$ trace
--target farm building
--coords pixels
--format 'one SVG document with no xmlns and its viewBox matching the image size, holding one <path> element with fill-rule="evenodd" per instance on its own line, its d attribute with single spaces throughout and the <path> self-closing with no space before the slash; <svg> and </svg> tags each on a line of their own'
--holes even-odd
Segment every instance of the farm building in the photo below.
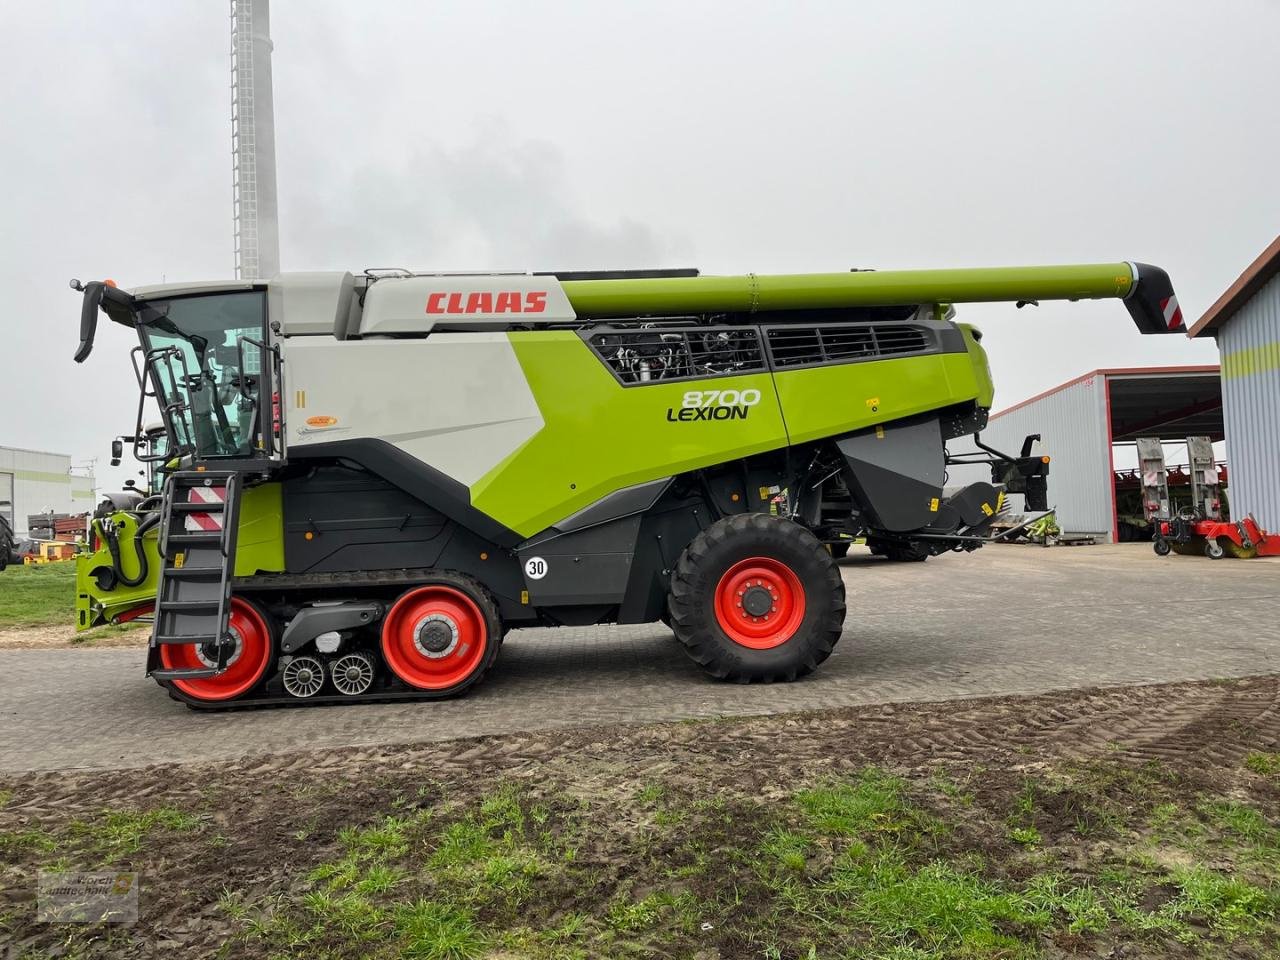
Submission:
<svg viewBox="0 0 1280 960">
<path fill-rule="evenodd" d="M 19 537 L 28 533 L 28 516 L 37 513 L 82 513 L 92 511 L 95 505 L 95 482 L 91 473 L 73 472 L 69 456 L 60 454 L 5 447 L 0 447 L 0 515 L 4 516 Z"/>
<path fill-rule="evenodd" d="M 1034 451 L 1052 457 L 1048 479 L 1048 503 L 1056 508 L 1059 525 L 1068 533 L 1093 535 L 1108 542 L 1124 538 L 1126 514 L 1122 500 L 1127 479 L 1123 468 L 1137 464 L 1128 449 L 1138 437 L 1157 437 L 1170 443 L 1182 442 L 1189 436 L 1208 436 L 1215 442 L 1223 440 L 1222 391 L 1216 365 L 1097 369 L 992 415 L 981 441 L 1006 453 L 1018 454 L 1026 435 L 1041 434 L 1041 441 Z M 974 467 L 953 468 L 948 482 L 953 484 L 989 478 L 989 471 Z M 965 438 L 949 443 L 951 453 L 975 452 L 971 439 Z M 1020 498 L 1014 498 L 1014 510 L 1021 509 Z"/>
<path fill-rule="evenodd" d="M 1215 337 L 1220 353 L 1223 409 L 1226 431 L 1226 449 L 1230 467 L 1233 517 L 1237 519 L 1251 513 L 1263 528 L 1273 531 L 1280 530 L 1280 237 L 1276 238 L 1189 330 L 1189 337 Z"/>
</svg>

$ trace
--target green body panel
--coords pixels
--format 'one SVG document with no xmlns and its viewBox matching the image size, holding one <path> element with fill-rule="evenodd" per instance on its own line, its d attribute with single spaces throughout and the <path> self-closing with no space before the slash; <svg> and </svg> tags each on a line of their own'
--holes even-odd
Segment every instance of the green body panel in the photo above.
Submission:
<svg viewBox="0 0 1280 960">
<path fill-rule="evenodd" d="M 285 571 L 283 507 L 283 489 L 281 483 L 266 483 L 246 488 L 242 492 L 235 558 L 235 576 L 248 576 L 258 572 L 281 572 Z"/>
<path fill-rule="evenodd" d="M 561 286 L 579 316 L 609 317 L 716 312 L 754 312 L 772 310 L 904 305 L 935 302 L 988 302 L 1034 300 L 1123 298 L 1133 287 L 1133 270 L 1126 262 L 1097 264 L 992 268 L 860 272 L 766 276 L 758 275 L 564 281 Z"/>
<path fill-rule="evenodd" d="M 508 335 L 545 421 L 543 428 L 471 487 L 471 504 L 523 536 L 530 537 L 618 489 L 802 442 L 834 436 L 914 414 L 975 400 L 984 407 L 991 403 L 991 383 L 985 353 L 967 328 L 963 328 L 969 353 L 938 354 L 815 367 L 779 372 L 622 386 L 577 334 L 569 332 L 514 332 Z M 759 390 L 759 402 L 750 406 L 744 419 L 679 421 L 687 393 Z"/>
<path fill-rule="evenodd" d="M 110 591 L 101 591 L 91 573 L 100 567 L 111 567 L 112 559 L 105 545 L 95 552 L 82 554 L 77 558 L 76 592 L 77 600 L 77 631 L 109 622 L 141 605 L 153 603 L 157 593 L 160 565 L 158 541 L 159 526 L 144 533 L 143 546 L 148 562 L 147 578 L 135 588 L 121 585 Z M 248 576 L 260 572 L 284 572 L 282 484 L 267 483 L 245 489 L 241 498 L 235 565 L 235 576 Z M 132 543 L 138 523 L 134 515 L 121 511 L 112 515 L 121 549 L 121 565 L 125 576 L 136 576 L 138 571 Z"/>
<path fill-rule="evenodd" d="M 471 487 L 472 505 L 524 536 L 532 535 L 620 488 L 782 447 L 788 442 L 770 376 L 766 373 L 623 387 L 583 341 L 571 331 L 513 332 L 508 335 L 546 423 L 542 429 Z M 685 394 L 694 390 L 759 390 L 760 402 L 751 406 L 745 420 L 669 422 L 667 410 L 681 411 Z"/>
<path fill-rule="evenodd" d="M 774 377 L 791 444 L 796 444 L 841 434 L 974 399 L 978 391 L 969 354 L 952 353 L 779 371 Z"/>
<path fill-rule="evenodd" d="M 979 342 L 981 335 L 971 324 L 957 323 L 956 325 L 964 337 L 972 369 L 972 373 L 977 387 L 976 401 L 978 406 L 990 410 L 994 400 L 994 385 L 986 352 Z"/>
</svg>

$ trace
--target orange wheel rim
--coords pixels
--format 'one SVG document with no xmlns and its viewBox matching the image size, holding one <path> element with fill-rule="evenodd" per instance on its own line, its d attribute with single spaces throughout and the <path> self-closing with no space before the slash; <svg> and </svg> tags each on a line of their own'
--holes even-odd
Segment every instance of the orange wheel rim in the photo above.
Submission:
<svg viewBox="0 0 1280 960">
<path fill-rule="evenodd" d="M 229 632 L 235 644 L 225 671 L 216 677 L 171 681 L 177 690 L 195 699 L 210 701 L 230 700 L 247 692 L 259 682 L 269 663 L 271 654 L 270 633 L 266 622 L 256 608 L 238 597 L 232 597 L 229 618 Z M 160 662 L 165 669 L 192 669 L 216 665 L 217 650 L 211 645 L 181 644 L 167 644 L 160 647 Z"/>
<path fill-rule="evenodd" d="M 394 674 L 405 683 L 418 689 L 443 690 L 457 685 L 473 674 L 483 661 L 489 639 L 485 619 L 477 604 L 462 591 L 448 586 L 433 585 L 414 589 L 398 599 L 383 621 L 381 644 L 384 659 Z"/>
<path fill-rule="evenodd" d="M 770 649 L 784 644 L 794 636 L 804 618 L 805 610 L 805 593 L 799 578 L 789 566 L 773 558 L 753 557 L 734 564 L 720 579 L 714 595 L 714 607 L 719 626 L 734 642 L 752 649 Z"/>
</svg>

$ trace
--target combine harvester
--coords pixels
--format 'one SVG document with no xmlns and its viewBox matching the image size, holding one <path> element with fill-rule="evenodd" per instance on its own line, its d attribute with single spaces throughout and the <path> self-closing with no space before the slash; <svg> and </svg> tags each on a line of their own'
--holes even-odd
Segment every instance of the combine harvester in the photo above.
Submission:
<svg viewBox="0 0 1280 960">
<path fill-rule="evenodd" d="M 109 281 L 84 283 L 78 362 L 92 350 L 99 310 L 138 333 L 139 424 L 151 398 L 162 412 L 167 439 L 162 452 L 135 451 L 167 468 L 163 497 L 95 518 L 96 552 L 80 558 L 78 627 L 154 615 L 147 671 L 176 698 L 198 707 L 448 696 L 470 688 L 492 666 L 508 628 L 666 621 L 697 664 L 714 677 L 743 682 L 793 680 L 828 658 L 845 622 L 845 589 L 832 555 L 860 536 L 879 552 L 905 559 L 982 546 L 1007 491 L 1044 490 L 1042 458 L 992 455 L 992 479 L 944 497 L 948 440 L 983 430 L 994 392 L 979 331 L 952 320 L 957 302 L 1121 299 L 1143 333 L 1183 331 L 1168 275 L 1156 267 L 1122 262 L 1099 265 L 774 276 L 698 276 L 694 270 L 598 274 L 422 275 L 397 270 L 279 275 L 270 281 L 174 284 L 123 291 Z"/>
</svg>

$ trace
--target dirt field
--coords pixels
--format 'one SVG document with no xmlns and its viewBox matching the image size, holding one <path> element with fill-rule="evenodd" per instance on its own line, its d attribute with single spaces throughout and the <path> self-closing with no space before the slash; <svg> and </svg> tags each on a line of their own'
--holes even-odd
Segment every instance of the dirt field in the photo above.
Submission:
<svg viewBox="0 0 1280 960">
<path fill-rule="evenodd" d="M 175 957 L 580 957 L 811 958 L 1276 956 L 1280 919 L 1280 679 L 1271 677 L 928 704 L 886 705 L 758 719 L 592 728 L 384 749 L 347 749 L 128 771 L 23 775 L 0 779 L 0 929 L 17 956 Z M 51 926 L 34 923 L 34 873 L 40 868 L 134 870 L 141 874 L 141 920 L 135 925 Z"/>
</svg>

